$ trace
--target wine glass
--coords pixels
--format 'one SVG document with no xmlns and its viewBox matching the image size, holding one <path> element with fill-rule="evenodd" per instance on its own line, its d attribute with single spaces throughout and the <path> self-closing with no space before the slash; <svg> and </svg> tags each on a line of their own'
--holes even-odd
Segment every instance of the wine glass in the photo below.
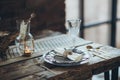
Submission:
<svg viewBox="0 0 120 80">
<path fill-rule="evenodd" d="M 66 27 L 67 33 L 70 38 L 72 38 L 72 46 L 75 46 L 76 45 L 76 41 L 77 37 L 79 37 L 80 30 L 80 26 L 81 20 L 79 19 L 70 19 L 66 21 Z"/>
</svg>

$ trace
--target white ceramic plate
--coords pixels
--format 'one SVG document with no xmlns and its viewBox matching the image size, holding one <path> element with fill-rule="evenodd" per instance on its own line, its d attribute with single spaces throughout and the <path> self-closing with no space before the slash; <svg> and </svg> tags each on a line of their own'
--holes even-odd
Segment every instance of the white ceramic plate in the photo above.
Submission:
<svg viewBox="0 0 120 80">
<path fill-rule="evenodd" d="M 88 63 L 89 59 L 90 59 L 90 55 L 87 53 L 83 53 L 85 52 L 79 53 L 83 55 L 83 57 L 81 61 L 76 62 L 71 60 L 67 58 L 65 58 L 61 56 L 55 55 L 57 54 L 55 50 L 51 50 L 51 51 L 43 55 L 43 57 L 44 61 L 50 64 L 58 66 L 75 66 L 83 64 Z M 78 53 L 77 53 L 75 54 L 80 54 Z"/>
</svg>

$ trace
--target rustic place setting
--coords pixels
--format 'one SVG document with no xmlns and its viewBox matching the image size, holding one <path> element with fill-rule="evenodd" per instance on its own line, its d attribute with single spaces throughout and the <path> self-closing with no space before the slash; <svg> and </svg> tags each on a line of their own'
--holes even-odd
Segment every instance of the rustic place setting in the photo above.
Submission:
<svg viewBox="0 0 120 80">
<path fill-rule="evenodd" d="M 117 0 L 106 1 L 102 0 L 98 1 L 94 0 L 0 0 L 0 80 L 119 80 L 120 74 L 119 75 L 120 69 L 119 71 L 120 61 L 120 38 L 118 35 L 120 31 L 119 24 L 120 19 L 119 18 L 119 6 Z"/>
</svg>

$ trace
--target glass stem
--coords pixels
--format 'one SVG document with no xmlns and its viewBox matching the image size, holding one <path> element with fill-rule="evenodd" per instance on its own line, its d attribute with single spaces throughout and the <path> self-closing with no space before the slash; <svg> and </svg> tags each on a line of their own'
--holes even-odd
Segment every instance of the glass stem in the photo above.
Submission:
<svg viewBox="0 0 120 80">
<path fill-rule="evenodd" d="M 76 44 L 75 45 L 76 41 L 74 37 L 73 38 L 73 48 Z"/>
</svg>

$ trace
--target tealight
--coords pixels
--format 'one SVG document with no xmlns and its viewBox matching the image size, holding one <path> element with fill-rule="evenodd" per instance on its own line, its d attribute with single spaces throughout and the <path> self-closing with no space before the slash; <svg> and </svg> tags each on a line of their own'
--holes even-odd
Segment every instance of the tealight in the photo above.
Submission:
<svg viewBox="0 0 120 80">
<path fill-rule="evenodd" d="M 28 47 L 26 47 L 24 52 L 24 56 L 28 57 L 31 56 L 32 52 Z"/>
</svg>

